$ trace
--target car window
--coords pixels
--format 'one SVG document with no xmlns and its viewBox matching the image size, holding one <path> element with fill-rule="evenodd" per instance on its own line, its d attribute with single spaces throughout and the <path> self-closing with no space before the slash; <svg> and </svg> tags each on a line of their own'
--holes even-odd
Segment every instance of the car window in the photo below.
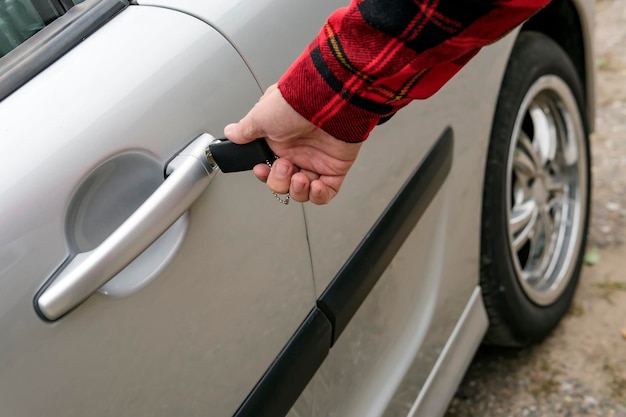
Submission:
<svg viewBox="0 0 626 417">
<path fill-rule="evenodd" d="M 59 2 L 52 0 L 0 0 L 0 57 L 5 55 L 50 23 L 63 14 L 74 5 L 83 1 L 81 0 L 63 0 Z"/>
<path fill-rule="evenodd" d="M 130 0 L 0 0 L 0 102 L 6 98 L 66 53 L 85 39 L 128 6 Z"/>
</svg>

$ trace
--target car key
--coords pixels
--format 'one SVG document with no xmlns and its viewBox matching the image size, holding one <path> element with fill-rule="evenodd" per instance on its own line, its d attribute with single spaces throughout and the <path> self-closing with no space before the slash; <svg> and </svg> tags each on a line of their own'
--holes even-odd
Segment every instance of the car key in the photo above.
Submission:
<svg viewBox="0 0 626 417">
<path fill-rule="evenodd" d="M 224 138 L 213 140 L 208 146 L 206 154 L 208 160 L 211 165 L 216 166 L 224 173 L 237 172 L 251 170 L 256 164 L 266 164 L 270 166 L 276 158 L 275 155 L 265 140 L 261 138 L 249 143 L 241 145 Z"/>
<path fill-rule="evenodd" d="M 267 164 L 270 168 L 273 162 L 277 157 L 264 139 L 260 138 L 252 142 L 242 145 L 236 144 L 226 138 L 220 138 L 212 141 L 208 146 L 206 150 L 206 156 L 209 164 L 220 169 L 223 173 L 237 172 L 251 170 L 256 164 Z M 284 198 L 272 191 L 272 195 L 283 205 L 289 204 L 290 196 L 288 192 Z"/>
</svg>

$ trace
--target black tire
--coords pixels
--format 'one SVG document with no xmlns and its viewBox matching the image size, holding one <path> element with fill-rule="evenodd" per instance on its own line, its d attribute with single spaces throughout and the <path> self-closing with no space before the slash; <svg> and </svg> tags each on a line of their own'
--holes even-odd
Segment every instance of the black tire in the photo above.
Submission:
<svg viewBox="0 0 626 417">
<path fill-rule="evenodd" d="M 581 269 L 589 218 L 590 187 L 591 183 L 588 132 L 585 113 L 583 85 L 574 66 L 568 56 L 552 39 L 535 32 L 522 32 L 518 38 L 512 52 L 501 88 L 493 124 L 485 172 L 481 234 L 481 286 L 490 324 L 485 340 L 489 344 L 516 347 L 524 346 L 540 341 L 551 332 L 568 310 L 577 285 Z M 513 246 L 513 229 L 509 227 L 509 211 L 511 207 L 513 185 L 507 188 L 515 174 L 507 178 L 509 155 L 518 142 L 513 145 L 515 122 L 526 95 L 534 84 L 544 75 L 555 75 L 567 85 L 574 96 L 583 131 L 582 146 L 585 151 L 578 154 L 581 178 L 586 175 L 585 184 L 580 186 L 581 192 L 580 236 L 580 243 L 573 244 L 568 269 L 571 273 L 563 283 L 556 299 L 547 303 L 537 303 L 522 286 L 520 271 L 521 261 Z"/>
</svg>

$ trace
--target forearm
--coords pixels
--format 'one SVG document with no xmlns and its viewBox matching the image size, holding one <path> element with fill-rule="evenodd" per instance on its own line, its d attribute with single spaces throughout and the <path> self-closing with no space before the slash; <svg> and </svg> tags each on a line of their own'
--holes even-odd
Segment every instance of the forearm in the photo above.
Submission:
<svg viewBox="0 0 626 417">
<path fill-rule="evenodd" d="M 551 0 L 502 0 L 498 2 L 481 0 L 395 0 L 353 0 L 351 5 L 332 14 L 318 36 L 295 62 L 279 82 L 279 90 L 289 104 L 304 117 L 336 138 L 349 142 L 362 142 L 379 122 L 389 117 L 413 99 L 424 99 L 435 93 L 451 78 L 484 46 L 495 41 L 547 4 Z"/>
</svg>

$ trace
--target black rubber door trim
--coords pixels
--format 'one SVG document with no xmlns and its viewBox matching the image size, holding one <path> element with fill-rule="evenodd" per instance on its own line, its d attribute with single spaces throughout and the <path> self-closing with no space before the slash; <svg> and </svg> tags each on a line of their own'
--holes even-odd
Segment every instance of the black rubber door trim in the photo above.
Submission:
<svg viewBox="0 0 626 417">
<path fill-rule="evenodd" d="M 129 2 L 125 0 L 87 0 L 70 9 L 64 14 L 0 59 L 0 101 L 7 97 L 95 31 L 112 17 L 128 6 Z"/>
<path fill-rule="evenodd" d="M 343 267 L 331 282 L 318 300 L 318 307 L 327 315 L 333 326 L 333 345 L 381 276 L 427 208 L 445 181 L 451 169 L 454 139 L 452 130 L 449 126 L 441 135 L 434 146 L 405 183 L 399 192 L 361 242 Z"/>
<path fill-rule="evenodd" d="M 318 306 L 313 309 L 233 416 L 238 417 L 281 417 L 287 414 L 323 362 L 332 346 L 376 283 L 443 184 L 451 169 L 453 150 L 453 133 L 451 128 L 447 128 L 427 155 L 415 170 L 337 275 L 318 300 Z"/>
<path fill-rule="evenodd" d="M 282 416 L 286 415 L 324 360 L 329 352 L 331 339 L 331 325 L 327 318 L 318 308 L 314 308 L 278 356 L 234 415 L 236 417 Z"/>
</svg>

